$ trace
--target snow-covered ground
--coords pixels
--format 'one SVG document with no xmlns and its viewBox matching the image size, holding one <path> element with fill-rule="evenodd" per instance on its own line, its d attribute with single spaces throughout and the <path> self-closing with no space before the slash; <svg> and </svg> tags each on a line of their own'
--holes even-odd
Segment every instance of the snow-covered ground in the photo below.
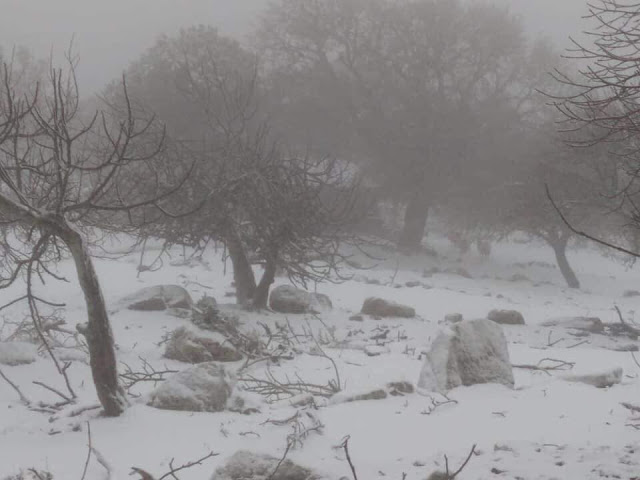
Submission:
<svg viewBox="0 0 640 480">
<path fill-rule="evenodd" d="M 301 410 L 304 423 L 320 422 L 324 426 L 288 452 L 288 458 L 336 479 L 352 475 L 342 449 L 336 447 L 349 434 L 349 451 L 360 479 L 424 480 L 433 470 L 444 469 L 444 454 L 454 470 L 466 457 L 474 443 L 478 447 L 460 479 L 559 479 L 640 478 L 640 431 L 632 426 L 640 422 L 621 402 L 640 404 L 640 370 L 629 353 L 614 350 L 639 342 L 596 334 L 576 338 L 568 330 L 540 326 L 543 321 L 560 316 L 596 316 L 606 323 L 617 323 L 616 304 L 629 321 L 640 306 L 640 297 L 623 297 L 625 290 L 640 289 L 640 273 L 589 249 L 571 253 L 570 258 L 584 287 L 578 291 L 566 289 L 558 269 L 553 265 L 552 250 L 531 244 L 499 244 L 489 258 L 470 252 L 461 257 L 444 241 L 432 242 L 440 257 L 404 256 L 385 251 L 388 259 L 370 270 L 353 271 L 354 278 L 342 284 L 319 284 L 318 291 L 332 298 L 334 309 L 319 316 L 240 312 L 243 330 L 263 331 L 258 322 L 273 326 L 289 322 L 294 332 L 312 331 L 336 363 L 345 392 L 366 392 L 394 381 L 417 382 L 423 356 L 449 313 L 460 313 L 466 318 L 484 318 L 491 309 L 516 309 L 525 316 L 526 326 L 505 326 L 512 364 L 534 364 L 547 357 L 576 363 L 572 373 L 594 372 L 616 367 L 624 368 L 623 383 L 606 389 L 561 380 L 563 373 L 515 369 L 515 390 L 497 384 L 455 388 L 448 397 L 456 401 L 433 409 L 430 398 L 419 393 L 346 403 L 316 399 L 317 409 Z M 291 417 L 297 410 L 287 401 L 259 404 L 259 413 L 189 413 L 158 410 L 145 405 L 145 396 L 154 386 L 142 383 L 132 389 L 131 406 L 121 418 L 102 418 L 95 409 L 71 417 L 76 408 L 97 403 L 86 359 L 81 355 L 67 371 L 80 400 L 54 414 L 39 413 L 22 405 L 15 391 L 0 379 L 0 478 L 31 467 L 49 471 L 59 480 L 81 479 L 87 453 L 87 426 L 90 422 L 92 445 L 113 468 L 112 479 L 127 479 L 132 466 L 160 475 L 170 470 L 171 459 L 177 466 L 215 451 L 219 455 L 178 474 L 182 480 L 208 479 L 219 465 L 241 448 L 283 457 L 292 426 L 266 422 Z M 189 321 L 162 313 L 129 311 L 118 306 L 121 298 L 147 285 L 174 284 L 185 286 L 195 300 L 210 294 L 221 303 L 230 302 L 232 276 L 212 254 L 207 265 L 171 266 L 169 260 L 161 270 L 137 275 L 138 253 L 115 260 L 97 260 L 97 266 L 109 306 L 120 362 L 138 370 L 143 359 L 158 369 L 185 369 L 188 365 L 163 358 L 162 337 Z M 34 364 L 0 367 L 31 401 L 57 402 L 56 395 L 32 383 L 39 380 L 62 390 L 64 382 L 43 352 Z M 333 365 L 326 358 L 303 353 L 270 369 L 278 379 L 297 374 L 307 382 L 322 384 L 335 377 Z M 416 308 L 416 319 L 350 320 L 368 296 L 382 297 Z M 74 281 L 69 284 L 51 283 L 41 290 L 49 300 L 67 302 L 65 317 L 70 327 L 85 320 L 83 300 Z M 106 479 L 106 470 L 93 458 L 85 479 Z M 22 319 L 26 313 L 23 306 L 0 312 L 8 322 Z M 373 358 L 365 354 L 364 346 L 383 343 L 387 352 Z M 58 269 L 74 280 L 72 264 L 62 264 Z M 453 273 L 430 273 L 436 270 L 452 272 L 463 267 L 471 278 Z M 19 291 L 0 292 L 0 303 L 4 303 Z M 314 347 L 307 337 L 299 349 L 305 353 Z M 266 364 L 253 365 L 251 373 L 259 377 Z M 8 325 L 0 331 L 1 340 L 12 330 Z"/>
</svg>

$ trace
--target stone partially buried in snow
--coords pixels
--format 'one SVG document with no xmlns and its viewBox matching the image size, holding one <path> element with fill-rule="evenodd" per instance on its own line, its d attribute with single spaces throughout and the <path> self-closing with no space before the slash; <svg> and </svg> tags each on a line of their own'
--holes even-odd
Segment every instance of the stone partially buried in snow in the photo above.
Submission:
<svg viewBox="0 0 640 480">
<path fill-rule="evenodd" d="M 269 305 L 272 310 L 281 313 L 297 314 L 310 313 L 319 313 L 332 309 L 332 303 L 328 296 L 323 294 L 311 293 L 301 289 L 288 285 L 282 285 L 273 289 L 270 295 L 269 301 Z"/>
<path fill-rule="evenodd" d="M 147 405 L 160 409 L 199 412 L 218 412 L 224 410 L 234 386 L 234 380 L 225 370 L 224 366 L 211 362 L 191 367 L 168 378 L 155 390 L 150 395 Z"/>
<path fill-rule="evenodd" d="M 224 466 L 217 469 L 210 480 L 318 480 L 326 477 L 321 476 L 310 469 L 300 466 L 287 459 L 281 462 L 281 459 L 263 454 L 254 453 L 249 451 L 241 450 L 229 458 Z"/>
<path fill-rule="evenodd" d="M 37 347 L 30 343 L 24 342 L 12 341 L 10 342 L 0 342 L 0 364 L 4 365 L 13 366 L 28 364 L 35 362 L 37 358 Z"/>
<path fill-rule="evenodd" d="M 608 370 L 594 373 L 578 375 L 566 375 L 561 378 L 564 380 L 570 382 L 584 383 L 585 384 L 594 386 L 598 388 L 606 388 L 621 383 L 623 372 L 622 368 L 619 367 Z"/>
<path fill-rule="evenodd" d="M 514 384 L 514 379 L 508 351 L 507 342 L 501 327 L 495 322 L 485 319 L 462 321 L 452 326 L 450 330 L 441 333 L 434 341 L 425 359 L 418 382 L 418 387 L 431 391 L 444 392 L 459 386 L 467 386 L 476 384 L 495 383 L 502 384 L 512 388 Z"/>
<path fill-rule="evenodd" d="M 193 302 L 188 292 L 182 287 L 175 285 L 161 285 L 157 286 L 147 287 L 125 297 L 120 301 L 130 310 L 147 311 L 163 311 L 169 309 L 192 309 Z"/>
<path fill-rule="evenodd" d="M 574 317 L 560 317 L 547 320 L 541 323 L 542 326 L 551 327 L 558 327 L 583 331 L 594 333 L 602 333 L 605 329 L 603 322 L 597 317 L 581 317 L 578 316 Z"/>
<path fill-rule="evenodd" d="M 493 310 L 489 312 L 487 318 L 496 323 L 503 325 L 524 325 L 525 321 L 523 316 L 520 312 L 513 310 Z"/>
<path fill-rule="evenodd" d="M 180 327 L 172 332 L 170 337 L 166 345 L 164 355 L 166 358 L 188 363 L 201 363 L 214 361 L 227 362 L 232 362 L 241 360 L 242 356 L 228 341 L 222 334 L 215 332 L 209 332 L 197 331 L 191 328 L 185 327 Z"/>
<path fill-rule="evenodd" d="M 361 310 L 361 313 L 373 316 L 382 317 L 394 317 L 411 318 L 415 317 L 416 313 L 414 308 L 391 301 L 376 297 L 370 297 L 365 300 Z"/>
</svg>

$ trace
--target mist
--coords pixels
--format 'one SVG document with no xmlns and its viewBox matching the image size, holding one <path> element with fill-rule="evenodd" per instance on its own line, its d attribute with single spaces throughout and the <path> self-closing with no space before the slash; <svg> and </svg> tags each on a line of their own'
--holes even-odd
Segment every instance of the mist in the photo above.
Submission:
<svg viewBox="0 0 640 480">
<path fill-rule="evenodd" d="M 162 34 L 173 35 L 180 29 L 199 24 L 215 26 L 223 33 L 242 38 L 253 29 L 268 0 L 113 0 L 108 2 L 88 0 L 3 0 L 0 3 L 3 13 L 0 17 L 0 45 L 6 50 L 16 46 L 28 46 L 36 55 L 47 57 L 51 52 L 60 55 L 73 39 L 75 51 L 80 57 L 78 76 L 85 95 L 99 90 L 111 79 L 116 77 Z M 514 14 L 520 15 L 531 34 L 547 36 L 563 48 L 569 45 L 568 36 L 579 34 L 583 23 L 580 17 L 586 13 L 586 0 L 493 0 L 511 9 Z"/>
</svg>

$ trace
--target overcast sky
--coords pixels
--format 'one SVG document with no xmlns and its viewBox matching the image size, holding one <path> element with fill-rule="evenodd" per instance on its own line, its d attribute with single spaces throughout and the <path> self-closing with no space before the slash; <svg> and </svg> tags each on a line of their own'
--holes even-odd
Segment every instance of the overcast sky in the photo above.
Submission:
<svg viewBox="0 0 640 480">
<path fill-rule="evenodd" d="M 74 34 L 77 53 L 81 56 L 79 76 L 85 94 L 100 88 L 111 79 L 119 75 L 128 63 L 148 48 L 161 33 L 172 34 L 181 28 L 197 24 L 210 24 L 218 27 L 222 32 L 240 35 L 250 30 L 261 10 L 269 0 L 0 0 L 0 43 L 6 50 L 15 45 L 27 45 L 39 55 L 47 55 L 51 49 L 58 53 L 64 50 Z M 545 34 L 560 42 L 566 42 L 567 37 L 581 31 L 581 16 L 585 14 L 586 0 L 493 0 L 510 6 L 514 13 L 521 14 L 529 29 L 536 34 Z"/>
</svg>

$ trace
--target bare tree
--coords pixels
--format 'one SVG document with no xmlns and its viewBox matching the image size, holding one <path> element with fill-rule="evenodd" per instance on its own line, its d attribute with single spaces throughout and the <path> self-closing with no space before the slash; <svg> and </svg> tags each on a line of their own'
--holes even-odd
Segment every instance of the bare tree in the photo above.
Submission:
<svg viewBox="0 0 640 480">
<path fill-rule="evenodd" d="M 3 64 L 0 103 L 0 217 L 5 231 L 0 248 L 4 254 L 0 288 L 7 288 L 23 277 L 26 284 L 26 299 L 36 326 L 40 321 L 40 308 L 49 303 L 36 293 L 37 283 L 49 278 L 61 279 L 50 266 L 70 255 L 74 263 L 87 308 L 87 324 L 78 325 L 78 330 L 85 336 L 90 355 L 90 363 L 97 394 L 107 416 L 117 416 L 126 408 L 127 401 L 118 379 L 114 340 L 105 303 L 90 251 L 91 240 L 95 239 L 101 226 L 109 227 L 128 218 L 132 225 L 149 220 L 148 213 L 152 210 L 164 210 L 162 202 L 179 189 L 180 184 L 168 185 L 153 161 L 163 152 L 164 132 L 151 118 L 139 118 L 129 99 L 124 79 L 121 85 L 126 104 L 122 112 L 97 112 L 87 117 L 81 114 L 75 73 L 76 61 L 69 53 L 67 69 L 51 67 L 43 83 L 16 85 L 11 64 Z M 153 195 L 143 198 L 138 194 L 137 186 L 142 177 L 155 185 Z"/>
<path fill-rule="evenodd" d="M 347 173 L 346 165 L 323 156 L 289 153 L 280 136 L 272 130 L 263 102 L 263 86 L 257 57 L 244 49 L 236 42 L 220 35 L 213 29 L 199 27 L 182 31 L 177 37 L 164 38 L 131 67 L 129 78 L 134 79 L 132 87 L 148 105 L 162 116 L 173 130 L 201 159 L 195 173 L 181 193 L 184 202 L 189 203 L 190 192 L 215 192 L 207 197 L 207 203 L 193 215 L 179 219 L 166 218 L 164 223 L 150 226 L 148 233 L 175 243 L 201 246 L 211 240 L 222 242 L 232 263 L 237 302 L 260 309 L 266 306 L 269 290 L 279 268 L 297 283 L 327 279 L 340 262 L 339 243 L 348 238 L 345 227 L 355 219 L 351 208 L 357 193 L 357 176 L 352 172 Z M 263 267 L 262 277 L 257 281 L 253 268 L 256 264 Z M 168 110 L 163 102 L 172 94 L 172 108 Z M 147 85 L 159 86 L 148 91 Z"/>
<path fill-rule="evenodd" d="M 640 172 L 640 91 L 637 86 L 640 75 L 640 35 L 637 30 L 640 19 L 640 2 L 627 0 L 593 0 L 589 5 L 589 14 L 586 18 L 592 23 L 592 28 L 587 33 L 592 45 L 575 41 L 567 56 L 573 59 L 577 74 L 556 70 L 553 76 L 565 89 L 562 95 L 550 95 L 556 107 L 564 119 L 560 128 L 567 143 L 579 151 L 607 150 L 608 155 L 601 155 L 599 169 L 607 174 L 603 184 L 603 199 L 610 207 L 610 213 L 623 219 L 623 223 L 617 225 L 618 232 L 630 234 L 632 245 L 640 227 L 639 191 L 637 182 Z M 633 245 L 630 249 L 607 239 L 591 228 L 584 229 L 574 223 L 561 206 L 554 202 L 567 228 L 576 234 L 618 251 L 637 257 L 639 253 Z M 550 197 L 554 201 L 557 193 L 551 188 Z"/>
</svg>

